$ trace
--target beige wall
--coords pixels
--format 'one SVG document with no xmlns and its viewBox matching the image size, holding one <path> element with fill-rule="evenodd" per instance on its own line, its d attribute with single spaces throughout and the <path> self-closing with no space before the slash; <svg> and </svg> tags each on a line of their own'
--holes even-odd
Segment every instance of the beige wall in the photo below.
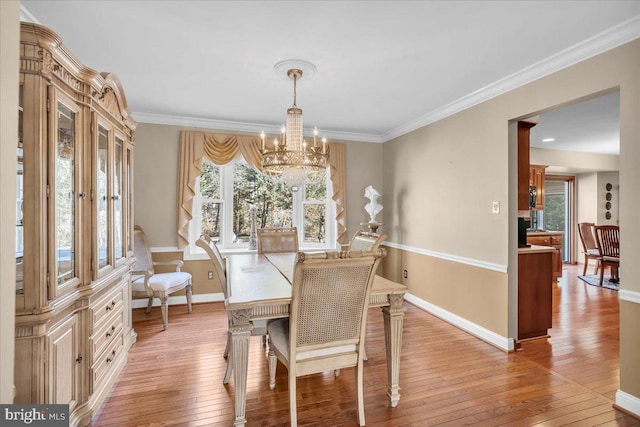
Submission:
<svg viewBox="0 0 640 427">
<path fill-rule="evenodd" d="M 633 243 L 640 240 L 640 224 L 634 219 L 640 206 L 640 192 L 627 190 L 640 188 L 640 170 L 637 166 L 640 152 L 640 38 L 629 43 L 499 96 L 469 109 L 385 143 L 383 151 L 386 231 L 391 242 L 417 252 L 436 252 L 509 267 L 502 277 L 482 277 L 477 280 L 467 280 L 475 267 L 460 263 L 457 268 L 466 272 L 460 272 L 445 283 L 429 280 L 410 282 L 411 293 L 432 297 L 434 304 L 456 308 L 455 314 L 475 322 L 481 320 L 477 310 L 478 301 L 469 301 L 466 295 L 475 293 L 477 287 L 486 290 L 484 302 L 486 311 L 496 318 L 484 320 L 489 324 L 504 323 L 504 301 L 509 301 L 509 313 L 513 313 L 517 288 L 517 224 L 515 138 L 510 121 L 539 114 L 554 107 L 619 89 L 621 94 L 621 152 L 619 160 L 621 196 L 620 223 L 624 231 L 621 243 L 622 260 L 626 277 L 638 277 L 640 266 L 631 260 L 640 259 L 640 248 Z M 640 324 L 639 310 L 630 310 L 625 303 L 621 308 L 621 341 L 638 342 L 637 327 L 635 337 L 631 324 Z M 640 357 L 626 353 L 628 346 L 621 348 L 621 374 L 637 378 L 640 370 Z M 622 381 L 623 390 L 635 396 L 640 397 L 640 381 Z M 516 316 L 508 315 L 509 324 L 493 329 L 496 334 L 508 329 L 509 336 L 514 337 Z M 621 287 L 640 293 L 640 282 L 628 280 Z M 500 214 L 491 214 L 492 201 L 500 201 Z M 437 287 L 448 286 L 454 291 L 440 296 Z M 385 265 L 385 273 L 399 270 L 398 266 Z M 403 256 L 396 256 L 394 262 L 402 262 Z"/>
<path fill-rule="evenodd" d="M 176 210 L 179 143 L 181 130 L 197 130 L 211 132 L 217 131 L 173 126 L 140 123 L 136 131 L 135 140 L 134 180 L 135 184 L 135 205 L 134 222 L 144 228 L 152 247 L 177 247 L 177 214 Z M 353 235 L 360 228 L 359 223 L 368 219 L 363 208 L 367 201 L 363 196 L 365 186 L 372 185 L 383 193 L 383 206 L 385 202 L 381 175 L 383 145 L 357 142 L 345 142 L 347 158 L 347 226 L 349 235 Z"/>
<path fill-rule="evenodd" d="M 0 138 L 1 144 L 0 189 L 1 204 L 0 217 L 1 234 L 0 246 L 0 403 L 6 404 L 13 403 L 14 365 L 15 291 L 15 221 L 16 155 L 18 120 L 17 107 L 18 103 L 19 55 L 19 27 L 20 1 L 0 1 L 0 91 L 2 95 L 0 101 Z"/>
</svg>

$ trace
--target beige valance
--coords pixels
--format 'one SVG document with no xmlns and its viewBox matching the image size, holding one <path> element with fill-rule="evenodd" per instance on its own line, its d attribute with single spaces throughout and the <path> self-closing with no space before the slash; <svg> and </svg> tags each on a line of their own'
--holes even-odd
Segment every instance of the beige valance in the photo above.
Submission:
<svg viewBox="0 0 640 427">
<path fill-rule="evenodd" d="M 193 216 L 193 198 L 195 194 L 196 179 L 201 173 L 202 159 L 204 155 L 215 164 L 220 165 L 227 164 L 240 155 L 244 158 L 247 163 L 257 170 L 261 171 L 262 158 L 259 148 L 261 140 L 257 137 L 240 135 L 231 135 L 207 133 L 195 131 L 182 131 L 180 144 L 177 204 L 178 248 L 182 249 L 189 244 L 189 226 Z M 338 143 L 330 143 L 330 174 L 333 190 L 333 198 L 336 204 L 337 237 L 339 243 L 347 243 L 348 237 L 346 233 L 346 150 L 344 144 Z"/>
</svg>

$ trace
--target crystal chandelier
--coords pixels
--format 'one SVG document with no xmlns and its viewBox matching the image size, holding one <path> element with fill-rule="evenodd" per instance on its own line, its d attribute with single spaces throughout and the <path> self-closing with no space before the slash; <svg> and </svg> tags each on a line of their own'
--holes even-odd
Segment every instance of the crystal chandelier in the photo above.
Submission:
<svg viewBox="0 0 640 427">
<path fill-rule="evenodd" d="M 318 128 L 313 129 L 313 143 L 305 141 L 303 133 L 303 110 L 297 107 L 296 100 L 297 81 L 302 78 L 303 72 L 300 68 L 292 68 L 287 71 L 287 76 L 294 81 L 294 94 L 292 107 L 287 110 L 286 126 L 282 125 L 280 139 L 274 138 L 272 147 L 267 147 L 264 130 L 261 134 L 261 151 L 263 160 L 262 165 L 264 173 L 283 183 L 295 191 L 304 184 L 308 173 L 326 168 L 328 158 L 326 137 L 323 136 L 322 140 L 318 142 Z"/>
</svg>

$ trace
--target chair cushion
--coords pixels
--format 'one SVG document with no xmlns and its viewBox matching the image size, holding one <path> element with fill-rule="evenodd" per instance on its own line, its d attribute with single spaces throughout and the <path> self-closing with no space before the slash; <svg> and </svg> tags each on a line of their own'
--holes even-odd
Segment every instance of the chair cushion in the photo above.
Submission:
<svg viewBox="0 0 640 427">
<path fill-rule="evenodd" d="M 182 284 L 185 286 L 189 284 L 192 278 L 191 274 L 184 272 L 170 272 L 168 273 L 157 273 L 150 277 L 149 281 L 149 285 L 153 291 L 163 291 Z M 141 276 L 132 282 L 132 291 L 145 292 L 144 281 L 144 276 Z"/>
<path fill-rule="evenodd" d="M 276 320 L 270 323 L 267 328 L 271 345 L 278 349 L 288 363 L 289 353 L 289 319 L 287 318 Z M 343 345 L 306 351 L 299 351 L 296 357 L 297 362 L 307 359 L 344 353 L 354 353 L 357 349 L 355 344 L 346 344 Z"/>
<path fill-rule="evenodd" d="M 600 256 L 600 252 L 599 249 L 590 249 L 585 252 L 589 255 L 598 256 Z"/>
<path fill-rule="evenodd" d="M 610 262 L 615 262 L 619 263 L 619 257 L 604 256 L 603 259 L 603 261 Z"/>
</svg>

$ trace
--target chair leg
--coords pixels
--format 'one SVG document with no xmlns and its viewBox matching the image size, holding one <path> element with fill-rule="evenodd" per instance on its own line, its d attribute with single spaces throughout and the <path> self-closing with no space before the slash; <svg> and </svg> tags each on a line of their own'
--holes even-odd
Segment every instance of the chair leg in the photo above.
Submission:
<svg viewBox="0 0 640 427">
<path fill-rule="evenodd" d="M 168 306 L 167 302 L 168 298 L 167 296 L 163 296 L 159 299 L 161 299 L 161 310 L 163 322 L 163 330 L 169 329 L 168 328 Z"/>
<path fill-rule="evenodd" d="M 365 424 L 364 402 L 363 393 L 363 364 L 361 360 L 357 366 L 356 382 L 357 390 L 358 414 L 358 421 L 360 426 L 364 426 Z"/>
<path fill-rule="evenodd" d="M 192 313 L 192 286 L 190 283 L 186 288 L 186 293 L 187 303 L 188 313 Z"/>
<path fill-rule="evenodd" d="M 269 379 L 269 386 L 272 391 L 275 387 L 275 382 L 277 362 L 277 357 L 274 350 L 270 348 L 268 354 Z"/>
<path fill-rule="evenodd" d="M 228 358 L 227 361 L 227 366 L 225 374 L 223 380 L 223 384 L 228 384 L 230 380 L 233 368 L 232 363 L 232 358 Z"/>
<path fill-rule="evenodd" d="M 604 278 L 604 266 L 601 266 L 600 268 L 599 285 L 601 287 L 602 287 Z"/>
<path fill-rule="evenodd" d="M 594 274 L 598 274 L 599 269 L 602 268 L 601 264 L 599 259 L 596 259 L 594 270 Z"/>
<path fill-rule="evenodd" d="M 228 333 L 228 337 L 225 349 L 223 355 L 224 359 L 228 358 L 229 353 L 231 346 L 231 335 L 232 334 Z"/>
<path fill-rule="evenodd" d="M 290 421 L 291 427 L 297 427 L 297 415 L 296 388 L 297 384 L 296 383 L 297 379 L 295 373 L 289 370 L 288 377 L 289 375 L 289 390 L 290 412 Z"/>
<path fill-rule="evenodd" d="M 148 302 L 146 310 L 146 314 L 149 314 L 151 311 L 153 303 L 153 298 L 152 296 L 148 298 Z"/>
<path fill-rule="evenodd" d="M 368 358 L 366 353 L 366 349 L 363 349 L 363 359 L 364 361 L 368 361 Z"/>
<path fill-rule="evenodd" d="M 589 258 L 588 257 L 585 253 L 584 265 L 583 274 L 583 276 L 585 276 L 587 271 Z"/>
</svg>

